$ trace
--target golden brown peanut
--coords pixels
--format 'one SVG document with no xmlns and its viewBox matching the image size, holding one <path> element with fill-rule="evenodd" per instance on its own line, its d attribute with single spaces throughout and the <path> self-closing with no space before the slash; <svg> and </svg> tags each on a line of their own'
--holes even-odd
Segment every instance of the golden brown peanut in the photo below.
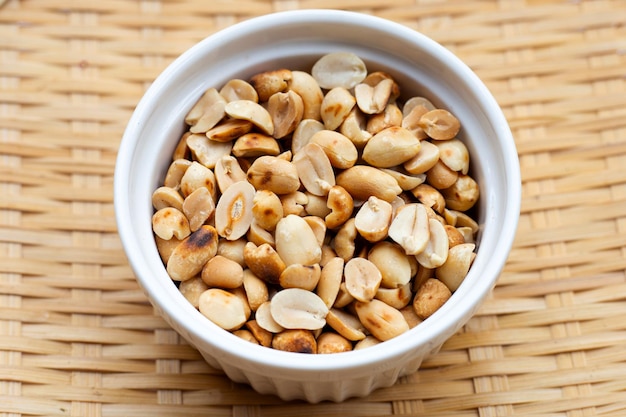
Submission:
<svg viewBox="0 0 626 417">
<path fill-rule="evenodd" d="M 179 285 L 179 289 L 181 293 L 195 308 L 199 308 L 199 299 L 201 294 L 210 287 L 199 277 L 197 276 L 190 279 L 183 281 Z"/>
<path fill-rule="evenodd" d="M 411 289 L 411 285 L 412 284 L 408 283 L 398 288 L 379 288 L 376 293 L 374 297 L 379 300 L 384 302 L 392 307 L 400 310 L 410 304 L 412 300 L 413 296 Z"/>
<path fill-rule="evenodd" d="M 364 83 L 371 86 L 375 86 L 379 84 L 382 80 L 391 80 L 392 84 L 389 101 L 395 101 L 399 97 L 400 93 L 400 88 L 394 79 L 390 74 L 383 71 L 375 71 L 368 73 L 363 82 Z"/>
<path fill-rule="evenodd" d="M 181 241 L 181 240 L 177 239 L 173 236 L 171 239 L 167 240 L 161 238 L 155 234 L 155 241 L 160 257 L 164 264 L 166 264 L 171 254 Z"/>
<path fill-rule="evenodd" d="M 182 210 L 189 222 L 189 227 L 191 231 L 196 231 L 211 217 L 215 210 L 215 204 L 213 198 L 207 188 L 200 187 L 186 197 L 183 203 Z"/>
<path fill-rule="evenodd" d="M 300 191 L 295 191 L 290 193 L 280 195 L 279 199 L 280 198 L 283 209 L 283 217 L 291 214 L 299 216 L 305 215 L 305 211 L 304 207 L 308 202 L 308 198 L 306 194 Z"/>
<path fill-rule="evenodd" d="M 369 335 L 366 338 L 357 342 L 354 347 L 353 350 L 359 350 L 374 346 L 382 342 L 373 336 Z"/>
<path fill-rule="evenodd" d="M 287 194 L 298 190 L 300 184 L 297 169 L 291 162 L 272 156 L 261 156 L 255 160 L 248 170 L 247 175 L 248 181 L 258 190 L 270 190 L 277 194 Z"/>
<path fill-rule="evenodd" d="M 280 275 L 286 267 L 286 264 L 273 247 L 268 244 L 263 244 L 257 247 L 253 242 L 247 242 L 244 248 L 244 262 L 253 274 L 269 284 L 278 284 Z"/>
<path fill-rule="evenodd" d="M 273 319 L 281 326 L 287 329 L 300 329 L 315 330 L 323 328 L 326 323 L 325 317 L 328 313 L 328 309 L 322 300 L 313 292 L 298 288 L 288 288 L 277 292 L 272 298 L 270 302 L 270 309 Z"/>
<path fill-rule="evenodd" d="M 199 309 L 202 314 L 218 326 L 226 330 L 235 330 L 241 327 L 247 320 L 243 303 L 237 296 L 224 290 L 216 288 L 211 288 L 202 293 L 199 299 Z"/>
<path fill-rule="evenodd" d="M 381 168 L 382 171 L 392 176 L 397 182 L 403 191 L 408 191 L 414 189 L 419 185 L 423 183 L 426 179 L 426 174 L 411 174 L 404 170 L 402 167 L 398 166 L 399 167 L 387 168 Z"/>
<path fill-rule="evenodd" d="M 451 186 L 455 183 L 458 178 L 458 173 L 450 168 L 439 159 L 435 165 L 428 170 L 426 174 L 426 180 L 428 184 L 435 188 L 439 190 L 447 188 Z"/>
<path fill-rule="evenodd" d="M 465 242 L 465 238 L 463 234 L 456 227 L 446 224 L 444 226 L 447 236 L 448 236 L 449 248 L 451 248 L 457 245 L 465 243 L 472 243 L 470 242 Z"/>
<path fill-rule="evenodd" d="M 352 197 L 343 187 L 336 185 L 329 190 L 327 200 L 327 206 L 331 211 L 325 218 L 326 226 L 330 229 L 336 229 L 345 223 L 352 215 L 354 207 L 354 202 Z"/>
<path fill-rule="evenodd" d="M 413 307 L 412 303 L 399 310 L 407 322 L 410 328 L 412 329 L 418 325 L 424 320 L 419 317 L 418 317 Z"/>
<path fill-rule="evenodd" d="M 246 234 L 247 240 L 253 243 L 258 246 L 265 244 L 275 247 L 275 240 L 273 234 L 268 231 L 264 229 L 253 220 Z"/>
<path fill-rule="evenodd" d="M 369 252 L 367 259 L 375 265 L 381 274 L 381 286 L 385 288 L 399 288 L 409 283 L 412 276 L 409 258 L 400 245 L 387 241 L 382 241 L 373 246 Z"/>
<path fill-rule="evenodd" d="M 362 340 L 366 337 L 365 328 L 358 318 L 338 308 L 331 308 L 326 318 L 327 324 L 343 337 L 349 340 L 354 341 Z"/>
<path fill-rule="evenodd" d="M 186 171 L 191 165 L 192 161 L 185 159 L 174 159 L 168 168 L 164 181 L 163 185 L 170 188 L 175 189 L 179 189 L 181 180 L 184 175 Z"/>
<path fill-rule="evenodd" d="M 220 238 L 218 242 L 218 247 L 217 254 L 225 257 L 236 262 L 242 266 L 245 265 L 243 253 L 245 245 L 248 242 L 243 238 L 232 241 L 222 238 Z"/>
<path fill-rule="evenodd" d="M 217 250 L 218 234 L 214 227 L 209 225 L 205 225 L 188 236 L 177 245 L 172 252 L 167 262 L 166 269 L 171 278 L 176 281 L 185 281 L 200 273 L 206 262 L 216 254 Z"/>
<path fill-rule="evenodd" d="M 236 100 L 228 102 L 225 106 L 225 111 L 227 115 L 234 119 L 246 120 L 252 123 L 264 133 L 271 136 L 274 132 L 274 127 L 273 120 L 268 111 L 262 106 L 256 102 L 251 100 Z"/>
<path fill-rule="evenodd" d="M 280 198 L 273 192 L 269 190 L 258 190 L 253 199 L 252 211 L 255 222 L 261 227 L 269 231 L 273 231 L 279 220 L 283 218 L 283 207 Z"/>
<path fill-rule="evenodd" d="M 255 315 L 256 321 L 260 327 L 272 333 L 280 333 L 285 329 L 276 322 L 273 318 L 271 314 L 271 301 L 266 301 L 260 305 L 256 311 Z"/>
<path fill-rule="evenodd" d="M 275 236 L 277 253 L 287 266 L 292 264 L 313 265 L 317 263 L 321 260 L 321 248 L 312 229 L 302 217 L 290 214 L 280 220 L 276 226 Z"/>
<path fill-rule="evenodd" d="M 370 116 L 367 122 L 366 129 L 370 134 L 374 135 L 385 129 L 392 127 L 401 127 L 402 121 L 402 112 L 395 103 L 389 103 L 385 108 L 383 112 Z"/>
<path fill-rule="evenodd" d="M 203 187 L 207 188 L 211 195 L 215 199 L 217 192 L 217 187 L 215 177 L 213 171 L 205 166 L 195 161 L 194 161 L 187 169 L 181 179 L 180 186 L 180 190 L 183 197 L 187 197 L 198 188 Z"/>
<path fill-rule="evenodd" d="M 252 208 L 255 191 L 252 185 L 245 181 L 239 181 L 227 188 L 218 201 L 215 211 L 215 226 L 220 236 L 230 240 L 237 240 L 246 234 L 253 220 Z"/>
<path fill-rule="evenodd" d="M 286 69 L 281 69 L 277 70 L 264 72 L 251 76 L 250 83 L 258 93 L 259 102 L 266 102 L 274 93 L 283 92 L 287 90 L 289 81 L 292 79 L 292 74 L 290 70 Z"/>
<path fill-rule="evenodd" d="M 303 118 L 294 131 L 292 135 L 291 146 L 291 150 L 294 155 L 303 148 L 307 144 L 308 144 L 312 135 L 321 130 L 325 129 L 324 125 L 320 121 L 312 119 L 307 119 Z"/>
<path fill-rule="evenodd" d="M 280 154 L 280 148 L 278 142 L 272 136 L 257 132 L 251 132 L 243 135 L 236 139 L 233 145 L 232 152 L 233 155 L 239 158 L 254 158 L 265 155 L 276 156 Z"/>
<path fill-rule="evenodd" d="M 273 338 L 273 334 L 265 329 L 261 327 L 257 320 L 250 320 L 246 322 L 245 326 L 253 335 L 260 345 L 267 347 L 271 346 Z"/>
<path fill-rule="evenodd" d="M 382 112 L 385 108 L 390 99 L 394 82 L 393 80 L 388 78 L 381 80 L 373 86 L 366 83 L 357 84 L 354 88 L 355 96 L 357 104 L 361 111 L 366 114 L 376 114 Z"/>
<path fill-rule="evenodd" d="M 404 249 L 407 255 L 416 255 L 424 250 L 429 240 L 430 234 L 428 214 L 423 204 L 417 203 L 412 203 L 399 210 L 391 223 L 388 233 L 390 238 Z"/>
<path fill-rule="evenodd" d="M 363 150 L 363 159 L 368 163 L 373 166 L 381 168 L 387 168 L 399 165 L 416 156 L 421 148 L 420 141 L 409 131 L 401 127 L 389 127 L 376 134 L 368 141 Z"/>
<path fill-rule="evenodd" d="M 189 131 L 192 133 L 203 133 L 207 131 L 217 124 L 225 115 L 225 109 L 226 101 L 215 88 L 209 88 L 201 97 L 187 114 L 184 121 L 190 126 Z"/>
<path fill-rule="evenodd" d="M 355 224 L 354 218 L 350 218 L 340 227 L 332 241 L 332 247 L 339 256 L 347 262 L 353 257 L 356 249 L 355 244 L 355 240 L 358 233 Z"/>
<path fill-rule="evenodd" d="M 367 69 L 365 64 L 360 57 L 350 52 L 333 52 L 323 56 L 313 64 L 311 71 L 312 76 L 316 79 L 320 87 L 326 89 L 331 89 L 337 87 L 348 89 L 352 88 L 364 80 L 367 75 Z"/>
<path fill-rule="evenodd" d="M 268 101 L 268 111 L 273 122 L 274 129 L 273 136 L 278 139 L 283 138 L 294 131 L 303 118 L 304 106 L 302 98 L 295 91 L 288 91 L 286 92 L 279 92 L 272 95 Z"/>
<path fill-rule="evenodd" d="M 429 219 L 428 223 L 430 234 L 429 239 L 423 251 L 415 255 L 419 264 L 427 268 L 433 269 L 439 267 L 444 264 L 448 256 L 449 249 L 449 245 L 446 231 L 442 223 L 435 219 Z"/>
<path fill-rule="evenodd" d="M 182 134 L 175 147 L 172 156 L 172 161 L 179 160 L 187 160 L 188 163 L 192 157 L 190 150 L 187 145 L 187 138 L 193 134 L 187 131 Z M 167 186 L 167 184 L 163 184 Z"/>
<path fill-rule="evenodd" d="M 227 290 L 229 292 L 239 298 L 242 303 L 244 307 L 244 313 L 246 317 L 246 320 L 248 320 L 252 314 L 252 310 L 249 304 L 247 295 L 244 288 L 241 286 L 239 287 Z"/>
<path fill-rule="evenodd" d="M 364 302 L 368 302 L 373 299 L 380 285 L 382 278 L 381 273 L 375 265 L 367 259 L 361 258 L 354 258 L 346 262 L 344 270 L 346 288 L 350 295 L 357 300 Z"/>
<path fill-rule="evenodd" d="M 342 87 L 336 87 L 332 89 L 325 95 L 320 108 L 320 112 L 323 124 L 327 130 L 333 131 L 341 125 L 348 116 L 356 104 L 356 100 L 352 94 L 346 89 Z"/>
<path fill-rule="evenodd" d="M 237 182 L 246 180 L 246 174 L 241 167 L 237 159 L 230 155 L 226 155 L 217 160 L 214 170 L 215 178 L 219 189 L 221 193 L 224 193 L 229 186 Z"/>
<path fill-rule="evenodd" d="M 479 196 L 479 190 L 478 185 L 474 180 L 474 179 L 467 175 L 460 174 L 456 182 L 452 186 L 440 191 L 445 201 L 445 205 L 452 210 L 465 211 L 471 209 L 478 200 Z"/>
<path fill-rule="evenodd" d="M 207 262 L 203 268 L 201 278 L 209 287 L 217 287 L 225 289 L 233 289 L 239 287 L 243 284 L 243 268 L 238 263 L 220 255 L 216 255 Z"/>
<path fill-rule="evenodd" d="M 306 72 L 302 71 L 292 71 L 292 78 L 288 83 L 289 89 L 295 92 L 302 98 L 304 110 L 302 118 L 305 119 L 321 120 L 320 108 L 324 96 L 321 88 L 313 76 Z"/>
<path fill-rule="evenodd" d="M 424 319 L 428 318 L 433 314 L 450 298 L 451 294 L 450 290 L 439 280 L 432 278 L 426 281 L 418 290 L 413 301 L 413 307 L 415 312 L 419 318 Z"/>
<path fill-rule="evenodd" d="M 232 142 L 219 142 L 210 140 L 204 135 L 195 134 L 189 136 L 187 139 L 187 144 L 193 156 L 193 158 L 209 169 L 213 169 L 218 160 L 223 156 L 227 155 L 231 152 L 232 146 Z"/>
<path fill-rule="evenodd" d="M 474 255 L 475 244 L 469 243 L 464 243 L 455 246 L 449 249 L 448 256 L 445 263 L 435 270 L 435 276 L 447 286 L 452 291 L 456 291 L 469 271 Z"/>
<path fill-rule="evenodd" d="M 325 264 L 321 270 L 320 277 L 316 290 L 317 295 L 319 296 L 328 308 L 332 307 L 337 297 L 343 277 L 343 272 L 345 261 L 339 257 L 334 257 Z"/>
<path fill-rule="evenodd" d="M 261 344 L 259 342 L 254 336 L 252 332 L 246 329 L 240 329 L 232 332 L 233 334 L 234 335 L 242 339 L 257 345 Z"/>
<path fill-rule="evenodd" d="M 465 243 L 475 243 L 474 234 L 474 233 L 471 227 L 465 226 L 460 226 L 455 228 L 463 237 L 464 244 Z"/>
<path fill-rule="evenodd" d="M 272 348 L 284 351 L 298 353 L 306 353 L 313 354 L 317 353 L 317 342 L 312 332 L 308 330 L 298 329 L 288 329 L 275 335 L 272 340 Z"/>
<path fill-rule="evenodd" d="M 420 140 L 426 139 L 429 137 L 419 124 L 419 122 L 422 116 L 429 111 L 425 106 L 420 104 L 413 106 L 408 112 L 406 104 L 403 110 L 403 118 L 401 124 L 402 127 L 408 130 L 416 136 Z"/>
<path fill-rule="evenodd" d="M 243 274 L 243 286 L 247 299 L 248 304 L 251 310 L 256 312 L 260 306 L 269 300 L 269 293 L 267 285 L 265 281 L 258 277 L 249 269 L 244 269 Z"/>
<path fill-rule="evenodd" d="M 352 167 L 356 163 L 358 156 L 358 152 L 352 141 L 340 133 L 335 131 L 327 130 L 322 130 L 312 135 L 309 142 L 319 145 L 325 152 L 332 166 L 338 169 L 344 169 Z"/>
<path fill-rule="evenodd" d="M 355 226 L 360 235 L 368 241 L 373 242 L 381 241 L 387 237 L 388 231 L 392 218 L 393 210 L 391 204 L 372 195 L 359 209 L 355 216 Z"/>
<path fill-rule="evenodd" d="M 441 192 L 432 186 L 428 184 L 421 184 L 410 192 L 416 197 L 419 202 L 423 204 L 427 207 L 432 209 L 438 213 L 442 213 L 446 206 L 446 203 L 443 196 Z"/>
<path fill-rule="evenodd" d="M 403 166 L 410 174 L 421 174 L 425 173 L 436 164 L 439 159 L 439 148 L 428 141 L 422 140 L 419 152 L 414 157 L 406 161 Z"/>
<path fill-rule="evenodd" d="M 168 207 L 172 207 L 182 212 L 183 198 L 177 190 L 171 187 L 161 186 L 154 191 L 152 195 L 152 205 L 155 210 L 159 210 Z"/>
<path fill-rule="evenodd" d="M 323 267 L 333 259 L 338 256 L 334 250 L 330 245 L 330 237 L 329 237 L 324 240 L 328 242 L 329 243 L 324 243 L 322 246 L 322 257 L 320 263 L 319 263 L 321 267 Z"/>
<path fill-rule="evenodd" d="M 252 122 L 246 120 L 230 118 L 231 119 L 226 119 L 206 132 L 207 138 L 211 141 L 224 143 L 233 141 L 235 139 L 251 131 L 254 125 Z"/>
<path fill-rule="evenodd" d="M 429 100 L 424 97 L 419 96 L 415 96 L 407 100 L 404 105 L 403 110 L 405 116 L 409 114 L 416 107 L 421 106 L 425 107 L 428 111 L 436 109 L 435 105 Z"/>
<path fill-rule="evenodd" d="M 258 95 L 256 91 L 252 85 L 246 81 L 241 79 L 232 79 L 227 82 L 224 85 L 219 91 L 220 95 L 228 102 L 239 100 L 250 100 L 258 103 L 259 99 Z"/>
<path fill-rule="evenodd" d="M 323 332 L 317 339 L 317 354 L 329 354 L 343 352 L 347 352 L 352 350 L 352 344 L 347 339 L 340 335 L 336 333 L 330 332 Z"/>
<path fill-rule="evenodd" d="M 299 288 L 310 291 L 313 291 L 319 282 L 321 274 L 321 269 L 319 264 L 310 265 L 292 264 L 286 267 L 281 274 L 279 279 L 279 283 L 282 288 Z"/>
<path fill-rule="evenodd" d="M 315 216 L 310 216 L 309 215 L 302 217 L 307 223 L 311 229 L 314 233 L 317 242 L 320 247 L 325 243 L 327 227 L 323 219 Z"/>
<path fill-rule="evenodd" d="M 370 138 L 373 137 L 371 133 L 367 131 L 367 120 L 365 115 L 355 106 L 339 127 L 339 132 L 352 141 L 357 148 L 362 149 Z"/>
<path fill-rule="evenodd" d="M 312 194 L 307 191 L 305 193 L 307 197 L 307 202 L 304 206 L 306 214 L 308 215 L 317 217 L 323 219 L 331 213 L 331 209 L 327 205 L 327 200 L 326 196 L 319 196 Z"/>
<path fill-rule="evenodd" d="M 366 165 L 356 165 L 341 172 L 336 178 L 336 183 L 347 191 L 356 200 L 366 201 L 371 195 L 391 203 L 402 191 L 396 180 L 390 175 L 377 168 Z"/>
<path fill-rule="evenodd" d="M 439 148 L 440 158 L 441 161 L 452 170 L 459 172 L 463 174 L 467 174 L 469 170 L 469 151 L 463 142 L 456 138 L 443 141 L 434 141 L 433 144 Z"/>
<path fill-rule="evenodd" d="M 330 160 L 322 147 L 315 143 L 308 143 L 299 151 L 295 153 L 292 163 L 296 166 L 300 180 L 308 192 L 320 196 L 325 196 L 335 184 L 335 175 Z"/>
<path fill-rule="evenodd" d="M 444 109 L 436 109 L 428 112 L 422 116 L 419 123 L 429 137 L 436 140 L 446 140 L 454 138 L 460 130 L 460 123 L 458 119 L 448 111 Z"/>
<path fill-rule="evenodd" d="M 167 207 L 157 211 L 152 217 L 152 228 L 154 233 L 162 239 L 168 240 L 174 237 L 180 240 L 184 239 L 191 233 L 188 220 L 182 212 L 172 207 Z"/>
<path fill-rule="evenodd" d="M 409 330 L 408 324 L 401 313 L 396 309 L 377 299 L 367 302 L 355 301 L 355 308 L 360 321 L 373 336 L 382 341 L 389 340 Z"/>
<path fill-rule="evenodd" d="M 355 301 L 355 299 L 347 290 L 345 281 L 340 284 L 340 288 L 335 301 L 332 307 L 339 308 L 343 308 L 349 305 Z"/>
</svg>

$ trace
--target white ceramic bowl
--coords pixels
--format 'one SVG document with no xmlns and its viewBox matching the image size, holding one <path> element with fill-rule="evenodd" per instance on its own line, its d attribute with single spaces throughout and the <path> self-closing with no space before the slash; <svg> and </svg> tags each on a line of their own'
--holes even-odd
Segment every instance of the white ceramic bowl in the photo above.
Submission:
<svg viewBox="0 0 626 417">
<path fill-rule="evenodd" d="M 341 401 L 350 397 L 367 395 L 376 388 L 393 385 L 400 376 L 415 372 L 425 357 L 433 353 L 475 313 L 495 283 L 504 265 L 511 247 L 518 222 L 521 194 L 519 163 L 514 142 L 506 121 L 494 98 L 473 72 L 449 51 L 423 35 L 401 25 L 365 14 L 328 10 L 303 10 L 273 14 L 247 20 L 209 36 L 176 59 L 154 82 L 138 105 L 129 122 L 119 150 L 115 175 L 115 207 L 120 237 L 138 281 L 155 307 L 171 326 L 200 351 L 210 365 L 221 369 L 234 381 L 247 383 L 260 393 L 275 394 L 284 399 L 303 399 L 313 403 L 323 400 Z M 481 197 L 478 206 L 478 217 L 481 228 L 477 256 L 464 282 L 442 308 L 416 328 L 387 342 L 363 350 L 331 355 L 309 355 L 279 351 L 254 345 L 219 328 L 194 309 L 180 293 L 166 273 L 155 246 L 151 225 L 151 194 L 161 183 L 175 145 L 183 131 L 183 117 L 201 94 L 209 87 L 218 87 L 231 78 L 245 78 L 263 70 L 283 68 L 309 70 L 316 58 L 333 51 L 352 51 L 362 58 L 370 70 L 381 69 L 393 74 L 406 94 L 421 94 L 454 113 L 462 123 L 462 138 L 469 148 L 472 159 L 471 173 L 480 185 Z"/>
</svg>

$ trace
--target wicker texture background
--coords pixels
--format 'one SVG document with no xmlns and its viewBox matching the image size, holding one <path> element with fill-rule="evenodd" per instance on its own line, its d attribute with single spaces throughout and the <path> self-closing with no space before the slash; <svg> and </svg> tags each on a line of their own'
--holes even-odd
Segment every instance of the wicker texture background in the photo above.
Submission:
<svg viewBox="0 0 626 417">
<path fill-rule="evenodd" d="M 476 0 L 230 0 L 108 0 L 104 1 L 8 0 L 0 7 L 0 416 L 250 416 L 499 416 L 522 415 L 557 416 L 626 416 L 626 1 Z M 502 105 L 517 141 L 523 176 L 523 211 L 513 252 L 492 297 L 476 317 L 416 374 L 362 399 L 313 405 L 281 402 L 232 383 L 207 365 L 153 311 L 135 282 L 117 237 L 112 202 L 112 182 L 117 146 L 129 116 L 147 86 L 177 55 L 210 33 L 252 16 L 280 10 L 317 7 L 348 9 L 385 17 L 421 31 L 450 48 L 479 74 Z"/>
</svg>

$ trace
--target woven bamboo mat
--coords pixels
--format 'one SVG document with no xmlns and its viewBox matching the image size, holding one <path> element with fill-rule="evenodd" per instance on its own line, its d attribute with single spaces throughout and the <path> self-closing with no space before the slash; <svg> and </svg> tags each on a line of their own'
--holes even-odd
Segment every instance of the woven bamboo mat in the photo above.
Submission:
<svg viewBox="0 0 626 417">
<path fill-rule="evenodd" d="M 0 82 L 0 413 L 1 417 L 38 415 L 53 416 L 377 416 L 402 415 L 437 416 L 624 416 L 626 411 L 626 1 L 488 0 L 230 0 L 124 0 L 90 1 L 48 0 L 0 1 Z M 523 205 L 516 243 L 495 292 L 478 314 L 414 375 L 362 399 L 313 405 L 282 402 L 231 382 L 211 368 L 154 313 L 135 281 L 117 238 L 112 201 L 112 182 L 117 146 L 131 112 L 149 83 L 180 53 L 208 34 L 244 19 L 274 11 L 313 7 L 350 9 L 395 20 L 439 40 L 469 64 L 488 85 L 505 111 L 518 145 L 523 177 Z"/>
</svg>

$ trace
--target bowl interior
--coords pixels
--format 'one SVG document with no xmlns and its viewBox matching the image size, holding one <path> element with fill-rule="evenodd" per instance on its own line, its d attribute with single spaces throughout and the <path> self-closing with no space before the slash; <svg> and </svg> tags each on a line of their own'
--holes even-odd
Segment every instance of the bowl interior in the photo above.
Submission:
<svg viewBox="0 0 626 417">
<path fill-rule="evenodd" d="M 519 212 L 520 186 L 517 153 L 507 124 L 494 99 L 474 74 L 452 54 L 424 36 L 400 25 L 366 15 L 345 12 L 313 10 L 281 13 L 252 19 L 224 30 L 206 39 L 182 55 L 157 78 L 135 110 L 121 144 L 116 170 L 115 200 L 119 231 L 130 262 L 140 282 L 151 300 L 172 325 L 195 345 L 204 345 L 214 356 L 240 361 L 263 372 L 276 367 L 292 370 L 295 377 L 303 372 L 321 373 L 349 369 L 357 370 L 365 364 L 385 366 L 391 359 L 411 356 L 418 349 L 433 350 L 465 323 L 494 284 L 503 266 L 511 246 Z M 309 70 L 317 58 L 332 51 L 351 51 L 360 56 L 371 70 L 383 70 L 393 75 L 400 85 L 404 97 L 422 95 L 456 115 L 461 120 L 462 130 L 459 136 L 468 146 L 472 160 L 471 173 L 480 186 L 481 196 L 476 212 L 481 227 L 477 257 L 465 281 L 452 297 L 436 314 L 406 334 L 373 348 L 342 354 L 307 357 L 254 346 L 218 328 L 202 316 L 184 299 L 166 273 L 154 244 L 150 220 L 152 215 L 151 194 L 161 184 L 175 146 L 184 130 L 183 117 L 208 87 L 219 87 L 232 78 L 246 79 L 260 71 L 281 68 Z"/>
</svg>

